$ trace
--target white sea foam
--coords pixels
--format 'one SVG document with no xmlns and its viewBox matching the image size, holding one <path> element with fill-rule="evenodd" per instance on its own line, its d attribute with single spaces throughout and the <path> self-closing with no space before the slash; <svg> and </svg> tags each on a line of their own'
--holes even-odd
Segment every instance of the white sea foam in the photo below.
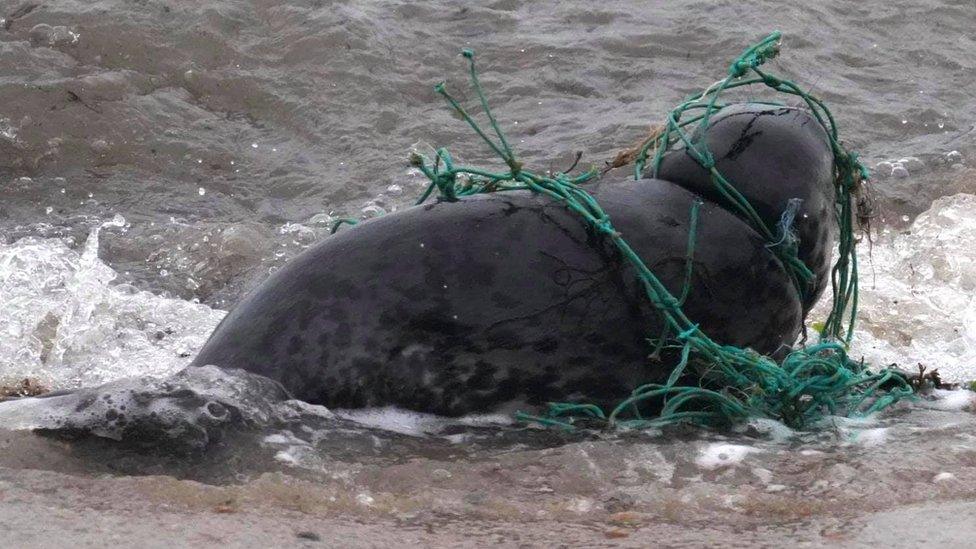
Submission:
<svg viewBox="0 0 976 549">
<path fill-rule="evenodd" d="M 95 385 L 130 375 L 169 375 L 186 365 L 225 313 L 197 303 L 158 296 L 123 284 L 112 285 L 118 274 L 98 258 L 99 231 L 124 227 L 126 221 L 118 216 L 93 230 L 81 251 L 72 249 L 61 239 L 24 238 L 8 245 L 0 245 L 0 303 L 4 304 L 0 318 L 0 384 L 28 377 L 38 379 L 49 388 L 67 388 Z"/>
<path fill-rule="evenodd" d="M 750 454 L 762 452 L 763 450 L 749 446 L 724 443 L 714 443 L 706 446 L 700 450 L 695 462 L 700 468 L 711 470 L 736 465 L 740 463 Z"/>
<path fill-rule="evenodd" d="M 929 396 L 930 398 L 924 400 L 919 403 L 920 406 L 943 411 L 956 411 L 976 408 L 976 393 L 967 389 L 951 390 L 935 390 Z"/>
<path fill-rule="evenodd" d="M 337 417 L 351 420 L 362 425 L 392 432 L 415 436 L 420 436 L 437 433 L 447 425 L 456 424 L 472 426 L 509 425 L 514 421 L 510 416 L 497 414 L 488 414 L 482 415 L 474 414 L 455 419 L 436 415 L 414 412 L 391 406 L 348 410 L 341 409 L 333 411 Z"/>
<path fill-rule="evenodd" d="M 908 229 L 896 233 L 887 230 L 871 244 L 865 241 L 858 249 L 860 283 L 859 312 L 851 354 L 876 368 L 894 364 L 913 371 L 919 362 L 930 369 L 937 368 L 945 381 L 967 381 L 976 378 L 976 245 L 976 195 L 959 194 L 938 199 Z M 822 305 L 809 315 L 812 320 L 824 319 L 826 310 Z"/>
</svg>

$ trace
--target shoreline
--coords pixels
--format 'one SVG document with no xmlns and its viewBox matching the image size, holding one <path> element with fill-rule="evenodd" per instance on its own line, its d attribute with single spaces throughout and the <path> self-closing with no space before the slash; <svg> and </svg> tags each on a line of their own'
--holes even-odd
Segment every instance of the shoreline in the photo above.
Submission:
<svg viewBox="0 0 976 549">
<path fill-rule="evenodd" d="M 97 547 L 110 543 L 116 547 L 291 547 L 340 546 L 344 547 L 427 546 L 474 547 L 488 544 L 506 547 L 588 546 L 597 547 L 642 547 L 652 542 L 661 546 L 698 546 L 719 543 L 732 547 L 780 546 L 788 542 L 798 546 L 870 547 L 885 544 L 894 547 L 915 547 L 920 543 L 962 546 L 976 537 L 976 501 L 951 501 L 899 506 L 854 517 L 816 516 L 806 520 L 753 528 L 726 522 L 705 526 L 659 522 L 641 523 L 640 513 L 620 513 L 609 521 L 587 520 L 583 514 L 578 521 L 546 520 L 517 517 L 505 521 L 436 516 L 400 521 L 365 510 L 339 513 L 307 508 L 273 497 L 264 502 L 224 500 L 224 488 L 166 476 L 82 476 L 38 470 L 0 467 L 0 536 L 13 547 L 61 548 L 65 539 L 71 539 L 74 547 Z"/>
</svg>

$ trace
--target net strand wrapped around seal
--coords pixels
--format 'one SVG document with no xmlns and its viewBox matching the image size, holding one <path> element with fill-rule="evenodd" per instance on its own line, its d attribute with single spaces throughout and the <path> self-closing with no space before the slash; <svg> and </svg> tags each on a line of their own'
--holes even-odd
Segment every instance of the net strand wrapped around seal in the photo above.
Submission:
<svg viewBox="0 0 976 549">
<path fill-rule="evenodd" d="M 471 83 L 496 139 L 492 139 L 456 99 L 447 92 L 442 82 L 434 88 L 506 165 L 508 170 L 499 171 L 456 165 L 446 148 L 439 148 L 432 159 L 413 153 L 411 161 L 431 182 L 416 204 L 424 203 L 436 190 L 442 200 L 453 201 L 472 194 L 524 190 L 546 195 L 579 215 L 590 228 L 605 236 L 636 271 L 646 297 L 660 313 L 666 329 L 654 343 L 655 353 L 665 346 L 680 349 L 680 359 L 666 382 L 641 385 L 609 412 L 593 404 L 551 403 L 542 417 L 519 413 L 519 419 L 571 429 L 578 418 L 602 421 L 612 426 L 643 428 L 686 422 L 710 426 L 726 426 L 757 417 L 776 419 L 795 429 L 810 426 L 827 415 L 869 415 L 913 394 L 911 387 L 900 375 L 886 369 L 873 374 L 846 354 L 856 320 L 858 287 L 852 199 L 869 174 L 854 155 L 840 144 L 834 119 L 824 103 L 792 82 L 759 70 L 764 63 L 778 54 L 781 34 L 776 31 L 735 58 L 726 77 L 680 104 L 668 114 L 664 128 L 640 148 L 635 161 L 635 178 L 639 179 L 652 150 L 655 172 L 667 150 L 679 142 L 710 175 L 713 186 L 766 241 L 769 248 L 786 269 L 801 299 L 808 295 L 814 275 L 797 255 L 797 243 L 792 227 L 797 205 L 791 202 L 774 228 L 769 226 L 718 169 L 704 139 L 694 140 L 686 129 L 696 123 L 703 136 L 713 115 L 727 106 L 718 100 L 727 89 L 761 84 L 776 91 L 800 97 L 827 133 L 834 159 L 835 214 L 839 229 L 838 256 L 830 271 L 832 297 L 830 313 L 819 329 L 819 343 L 795 349 L 780 364 L 750 349 L 718 344 L 706 334 L 681 310 L 690 277 L 699 202 L 692 204 L 685 289 L 680 297 L 673 296 L 614 227 L 609 217 L 583 186 L 600 174 L 595 168 L 574 177 L 567 173 L 541 174 L 528 170 L 518 161 L 491 110 L 479 82 L 472 49 L 461 51 L 469 63 Z M 691 362 L 709 371 L 709 375 L 722 389 L 677 385 Z M 656 417 L 644 417 L 638 404 L 654 399 L 664 403 Z"/>
</svg>

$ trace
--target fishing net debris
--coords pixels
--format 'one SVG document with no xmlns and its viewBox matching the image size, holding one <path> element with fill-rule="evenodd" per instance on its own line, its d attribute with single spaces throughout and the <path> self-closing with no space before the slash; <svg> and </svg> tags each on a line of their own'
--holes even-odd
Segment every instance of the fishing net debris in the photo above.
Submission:
<svg viewBox="0 0 976 549">
<path fill-rule="evenodd" d="M 437 149 L 432 158 L 414 153 L 410 162 L 431 181 L 416 203 L 423 203 L 436 193 L 441 200 L 453 201 L 479 193 L 531 191 L 563 204 L 595 232 L 602 234 L 634 268 L 645 296 L 664 320 L 665 333 L 652 339 L 655 353 L 665 346 L 677 350 L 679 359 L 666 382 L 641 385 L 611 410 L 584 403 L 550 403 L 544 415 L 516 414 L 521 420 L 570 429 L 581 419 L 618 427 L 649 428 L 687 422 L 712 427 L 728 426 L 754 418 L 771 418 L 797 429 L 809 428 L 828 415 L 862 416 L 872 414 L 914 394 L 905 377 L 892 370 L 871 371 L 847 354 L 857 315 L 858 286 L 854 202 L 869 172 L 840 142 L 835 119 L 823 101 L 791 81 L 772 74 L 762 67 L 779 53 L 781 33 L 775 32 L 748 48 L 732 62 L 725 77 L 684 101 L 667 114 L 664 125 L 646 140 L 633 157 L 635 179 L 639 179 L 650 161 L 655 172 L 667 151 L 681 145 L 710 175 L 712 184 L 736 213 L 761 235 L 787 271 L 801 299 L 811 291 L 814 274 L 797 255 L 798 244 L 791 227 L 798 203 L 791 203 L 775 226 L 769 226 L 718 169 L 704 140 L 711 118 L 729 105 L 720 99 L 730 89 L 761 85 L 778 93 L 800 98 L 828 135 L 834 159 L 835 217 L 839 229 L 838 252 L 831 269 L 831 309 L 825 321 L 816 323 L 818 342 L 798 347 L 779 363 L 748 348 L 720 344 L 708 337 L 682 309 L 690 277 L 690 260 L 682 296 L 672 295 L 615 228 L 611 219 L 585 188 L 601 174 L 595 167 L 575 177 L 566 172 L 544 173 L 531 170 L 519 161 L 493 113 L 479 81 L 472 49 L 461 51 L 468 61 L 470 81 L 490 130 L 486 130 L 440 83 L 434 88 L 506 166 L 495 170 L 457 164 L 446 148 Z M 690 364 L 707 369 L 716 389 L 678 384 Z M 700 201 L 692 205 L 687 257 L 692 255 L 696 240 L 695 228 Z M 654 415 L 642 413 L 641 403 L 662 402 Z"/>
</svg>

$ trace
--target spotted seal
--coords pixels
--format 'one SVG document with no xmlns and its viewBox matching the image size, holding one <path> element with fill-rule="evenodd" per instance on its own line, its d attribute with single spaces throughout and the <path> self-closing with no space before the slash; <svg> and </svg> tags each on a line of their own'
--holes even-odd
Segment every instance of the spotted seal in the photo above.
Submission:
<svg viewBox="0 0 976 549">
<path fill-rule="evenodd" d="M 216 329 L 192 364 L 246 369 L 278 381 L 297 398 L 331 407 L 348 408 L 390 405 L 445 415 L 504 410 L 554 401 L 582 401 L 611 406 L 640 384 L 666 381 L 675 361 L 668 353 L 652 357 L 648 341 L 662 335 L 662 318 L 643 293 L 633 268 L 605 238 L 588 229 L 578 216 L 550 198 L 523 191 L 485 194 L 417 206 L 367 221 L 321 241 L 287 263 L 237 304 Z M 673 295 L 680 295 L 684 286 L 692 205 L 701 199 L 692 274 L 683 311 L 716 341 L 771 355 L 794 343 L 811 300 L 804 302 L 766 240 L 712 192 L 704 175 L 681 149 L 667 154 L 656 176 L 634 181 L 603 180 L 588 187 L 621 233 Z M 712 121 L 707 140 L 720 168 L 772 226 L 778 221 L 789 198 L 803 201 L 796 224 L 801 254 L 817 275 L 817 292 L 825 286 L 827 253 L 831 246 L 833 158 L 823 129 L 807 112 L 793 108 L 746 105 L 723 111 Z"/>
</svg>

